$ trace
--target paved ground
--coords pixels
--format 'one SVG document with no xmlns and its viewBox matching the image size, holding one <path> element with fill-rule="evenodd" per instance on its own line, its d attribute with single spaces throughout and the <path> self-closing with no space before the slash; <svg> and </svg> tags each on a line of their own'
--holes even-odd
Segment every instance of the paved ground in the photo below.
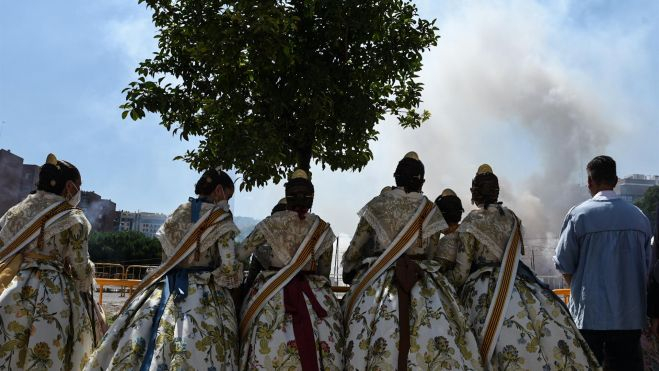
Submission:
<svg viewBox="0 0 659 371">
<path fill-rule="evenodd" d="M 107 319 L 113 318 L 119 311 L 127 298 L 127 294 L 124 294 L 112 292 L 103 292 L 103 301 L 102 305 L 106 315 Z M 96 292 L 95 295 L 97 301 L 99 297 L 99 292 Z"/>
</svg>

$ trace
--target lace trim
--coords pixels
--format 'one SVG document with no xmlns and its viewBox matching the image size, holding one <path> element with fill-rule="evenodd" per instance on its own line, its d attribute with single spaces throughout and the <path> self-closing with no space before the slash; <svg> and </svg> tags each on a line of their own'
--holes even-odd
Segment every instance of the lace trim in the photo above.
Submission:
<svg viewBox="0 0 659 371">
<path fill-rule="evenodd" d="M 281 240 L 277 238 L 275 234 L 269 226 L 269 222 L 273 219 L 266 218 L 254 228 L 261 233 L 271 248 L 274 259 L 275 258 L 284 264 L 287 264 L 292 258 L 291 252 L 289 251 L 288 246 L 283 246 Z M 319 258 L 327 249 L 332 247 L 336 238 L 332 230 L 330 228 L 324 240 L 316 251 L 314 251 L 314 257 Z M 304 238 L 309 231 L 316 219 L 320 219 L 320 217 L 310 213 L 308 217 L 313 218 L 312 222 L 309 227 L 305 230 L 305 234 L 299 238 L 301 243 Z"/>
<path fill-rule="evenodd" d="M 379 223 L 378 218 L 369 208 L 368 204 L 357 213 L 357 215 L 363 218 L 373 229 L 379 242 L 381 246 L 389 246 L 391 242 L 391 237 L 389 237 L 386 231 L 383 226 Z"/>
</svg>

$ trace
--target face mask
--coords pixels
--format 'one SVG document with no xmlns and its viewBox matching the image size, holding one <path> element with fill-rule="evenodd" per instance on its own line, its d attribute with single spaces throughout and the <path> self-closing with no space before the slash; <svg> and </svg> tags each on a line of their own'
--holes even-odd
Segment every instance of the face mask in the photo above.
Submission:
<svg viewBox="0 0 659 371">
<path fill-rule="evenodd" d="M 69 199 L 67 201 L 71 206 L 76 207 L 77 207 L 81 200 L 81 191 L 79 188 L 76 193 Z"/>
</svg>

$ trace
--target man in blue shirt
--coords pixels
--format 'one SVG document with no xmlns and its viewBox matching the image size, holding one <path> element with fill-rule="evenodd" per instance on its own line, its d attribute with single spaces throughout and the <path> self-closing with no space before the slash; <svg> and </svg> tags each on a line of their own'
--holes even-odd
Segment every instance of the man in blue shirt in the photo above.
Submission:
<svg viewBox="0 0 659 371">
<path fill-rule="evenodd" d="M 554 260 L 556 267 L 564 276 L 571 289 L 569 308 L 574 321 L 602 365 L 608 369 L 623 370 L 643 370 L 640 342 L 641 331 L 646 325 L 646 287 L 651 256 L 650 242 L 652 233 L 649 220 L 638 208 L 617 196 L 613 189 L 617 183 L 616 162 L 609 156 L 597 156 L 587 164 L 589 191 L 593 197 L 569 211 L 564 221 Z"/>
</svg>

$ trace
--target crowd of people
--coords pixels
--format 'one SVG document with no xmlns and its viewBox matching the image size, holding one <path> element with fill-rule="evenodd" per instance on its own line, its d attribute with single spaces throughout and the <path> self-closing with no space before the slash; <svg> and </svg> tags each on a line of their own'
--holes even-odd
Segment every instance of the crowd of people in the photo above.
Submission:
<svg viewBox="0 0 659 371">
<path fill-rule="evenodd" d="M 103 312 L 94 299 L 94 268 L 86 249 L 91 226 L 78 206 L 82 179 L 77 167 L 50 154 L 41 169 L 36 190 L 0 218 L 0 369 L 87 370 L 443 370 L 642 370 L 640 335 L 651 315 L 654 332 L 659 328 L 659 273 L 652 273 L 651 228 L 645 214 L 612 192 L 617 180 L 615 160 L 598 155 L 587 165 L 588 185 L 592 198 L 568 211 L 553 260 L 572 290 L 568 308 L 520 259 L 524 252 L 523 224 L 519 217 L 499 200 L 499 181 L 490 165 L 479 166 L 472 181 L 471 203 L 476 207 L 463 218 L 463 202 L 448 188 L 433 202 L 424 195 L 425 169 L 417 154 L 411 151 L 397 164 L 394 174 L 395 186 L 386 187 L 359 211 L 360 220 L 349 246 L 342 258 L 343 280 L 350 288 L 340 301 L 334 294 L 329 280 L 335 236 L 328 222 L 310 212 L 315 197 L 313 184 L 305 170 L 296 170 L 287 180 L 284 197 L 241 244 L 234 241 L 239 231 L 233 221 L 228 201 L 236 191 L 230 175 L 216 168 L 205 171 L 195 185 L 195 196 L 177 207 L 156 234 L 162 246 L 162 264 L 137 286 L 112 325 L 107 328 Z"/>
</svg>

